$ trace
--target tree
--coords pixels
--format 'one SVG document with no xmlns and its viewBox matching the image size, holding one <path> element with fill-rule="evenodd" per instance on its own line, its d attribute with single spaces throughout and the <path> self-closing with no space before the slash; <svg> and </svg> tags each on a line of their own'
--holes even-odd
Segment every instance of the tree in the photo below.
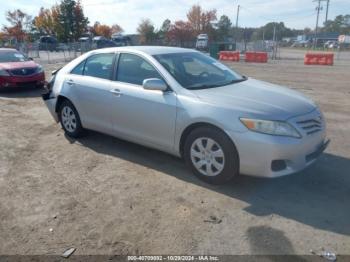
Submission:
<svg viewBox="0 0 350 262">
<path fill-rule="evenodd" d="M 168 33 L 171 28 L 171 21 L 168 19 L 166 19 L 162 24 L 162 25 L 159 31 L 158 32 L 158 37 L 164 41 L 164 42 L 168 42 L 171 40 L 168 37 Z"/>
<path fill-rule="evenodd" d="M 197 35 L 198 34 L 201 32 L 201 22 L 202 10 L 201 6 L 197 5 L 193 5 L 187 14 L 187 18 L 189 22 L 189 23 Z M 179 22 L 181 22 L 180 20 Z"/>
<path fill-rule="evenodd" d="M 198 5 L 193 5 L 187 14 L 188 21 L 193 29 L 195 34 L 205 33 L 212 36 L 213 28 L 211 24 L 211 23 L 217 19 L 216 15 L 216 11 L 215 9 L 207 11 L 205 11 Z"/>
<path fill-rule="evenodd" d="M 232 24 L 231 21 L 228 16 L 224 15 L 222 15 L 219 20 L 218 24 L 217 25 L 217 33 L 220 40 L 224 40 L 229 36 L 231 29 Z"/>
<path fill-rule="evenodd" d="M 38 16 L 35 17 L 33 23 L 35 28 L 40 35 L 53 35 L 57 36 L 58 34 L 62 33 L 63 29 L 58 19 L 59 15 L 59 7 L 58 5 L 54 5 L 50 9 L 46 9 L 42 7 L 41 8 L 39 12 Z"/>
<path fill-rule="evenodd" d="M 73 32 L 73 36 L 74 40 L 79 40 L 77 39 L 81 37 L 81 35 L 87 31 L 87 26 L 89 22 L 87 17 L 84 16 L 84 14 L 82 6 L 80 0 L 78 0 L 73 7 L 73 22 L 72 26 Z"/>
<path fill-rule="evenodd" d="M 124 32 L 123 28 L 119 25 L 117 24 L 113 24 L 111 28 L 112 35 L 113 34 L 123 33 Z"/>
<path fill-rule="evenodd" d="M 181 20 L 180 21 L 176 21 L 173 25 L 172 24 L 168 32 L 168 38 L 175 42 L 177 42 L 181 45 L 179 46 L 183 46 L 185 42 L 192 41 L 193 41 L 194 37 L 194 31 L 192 26 L 190 22 L 186 22 Z"/>
<path fill-rule="evenodd" d="M 276 32 L 275 30 L 276 36 L 276 40 L 280 40 L 284 37 L 288 37 L 293 36 L 296 34 L 289 28 L 285 27 L 284 23 L 282 22 L 277 23 L 273 22 L 269 22 L 271 23 L 268 23 L 264 26 L 258 29 L 258 38 L 261 39 L 269 40 L 273 40 L 274 30 L 274 28 L 276 28 Z"/>
<path fill-rule="evenodd" d="M 350 34 L 350 14 L 346 14 L 348 15 L 340 15 L 336 16 L 334 20 L 329 20 L 324 23 L 324 27 L 322 30 L 322 31 L 327 32 L 335 32 L 341 34 Z"/>
<path fill-rule="evenodd" d="M 87 26 L 89 22 L 87 17 L 84 16 L 83 10 L 79 0 L 77 2 L 73 0 L 62 0 L 59 6 L 58 20 L 62 27 L 62 32 L 58 36 L 59 39 L 63 41 L 69 41 L 76 40 L 87 30 Z"/>
<path fill-rule="evenodd" d="M 95 35 L 99 36 L 103 36 L 107 38 L 110 38 L 112 33 L 112 28 L 107 25 L 103 24 L 101 24 L 97 21 L 98 22 L 95 22 L 92 28 L 92 33 Z"/>
<path fill-rule="evenodd" d="M 150 19 L 142 19 L 137 29 L 137 31 L 140 35 L 140 43 L 142 44 L 146 44 L 150 43 L 155 40 L 156 36 L 155 29 L 153 24 Z"/>
<path fill-rule="evenodd" d="M 10 37 L 14 37 L 17 41 L 21 42 L 25 40 L 27 34 L 30 28 L 32 17 L 19 9 L 12 11 L 7 11 L 5 15 L 6 16 L 6 20 L 9 22 L 10 26 L 4 26 L 3 29 L 4 33 Z"/>
</svg>

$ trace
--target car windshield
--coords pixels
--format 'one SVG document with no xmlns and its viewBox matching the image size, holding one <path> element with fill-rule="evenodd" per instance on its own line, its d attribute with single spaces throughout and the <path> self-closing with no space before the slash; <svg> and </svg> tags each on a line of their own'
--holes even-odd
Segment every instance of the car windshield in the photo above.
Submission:
<svg viewBox="0 0 350 262">
<path fill-rule="evenodd" d="M 0 51 L 0 63 L 9 62 L 22 62 L 30 60 L 20 52 L 12 51 Z"/>
<path fill-rule="evenodd" d="M 186 89 L 199 89 L 212 88 L 237 83 L 246 80 L 246 77 L 240 75 L 214 59 L 208 56 L 198 52 L 187 52 L 183 53 L 174 53 L 154 55 L 155 59 Z"/>
</svg>

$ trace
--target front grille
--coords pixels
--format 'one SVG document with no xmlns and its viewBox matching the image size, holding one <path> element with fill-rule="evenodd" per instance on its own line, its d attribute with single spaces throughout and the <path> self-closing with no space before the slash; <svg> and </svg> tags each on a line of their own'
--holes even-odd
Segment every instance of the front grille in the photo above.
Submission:
<svg viewBox="0 0 350 262">
<path fill-rule="evenodd" d="M 297 121 L 298 126 L 302 129 L 304 130 L 307 135 L 311 135 L 318 132 L 322 131 L 323 127 L 323 120 L 321 116 L 318 116 L 320 117 L 309 119 L 304 120 L 300 121 Z"/>
<path fill-rule="evenodd" d="M 28 87 L 33 87 L 38 83 L 35 81 L 31 81 L 33 82 L 25 82 L 17 83 L 17 86 L 21 87 L 25 87 L 23 88 Z"/>
<path fill-rule="evenodd" d="M 11 74 L 15 76 L 29 76 L 35 74 L 37 70 L 37 68 L 23 68 L 21 69 L 16 69 L 10 70 Z"/>
</svg>

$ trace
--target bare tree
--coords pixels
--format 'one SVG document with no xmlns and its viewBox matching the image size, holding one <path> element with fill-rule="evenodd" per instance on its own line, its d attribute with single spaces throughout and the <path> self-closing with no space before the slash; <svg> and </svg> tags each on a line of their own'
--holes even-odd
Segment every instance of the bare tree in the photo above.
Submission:
<svg viewBox="0 0 350 262">
<path fill-rule="evenodd" d="M 137 29 L 137 31 L 140 35 L 140 43 L 143 44 L 151 43 L 155 38 L 156 37 L 155 30 L 154 26 L 150 19 L 142 19 Z"/>
<path fill-rule="evenodd" d="M 14 37 L 17 41 L 21 42 L 25 40 L 28 31 L 32 22 L 32 17 L 19 9 L 16 10 L 12 11 L 10 11 L 10 10 L 6 12 L 6 19 L 10 25 L 11 26 L 5 26 L 3 27 L 3 31 L 10 37 Z"/>
</svg>

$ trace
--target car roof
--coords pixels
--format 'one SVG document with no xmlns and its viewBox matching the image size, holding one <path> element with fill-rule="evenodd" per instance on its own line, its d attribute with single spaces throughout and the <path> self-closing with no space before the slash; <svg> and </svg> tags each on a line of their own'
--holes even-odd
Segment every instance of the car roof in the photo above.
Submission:
<svg viewBox="0 0 350 262">
<path fill-rule="evenodd" d="M 18 52 L 16 49 L 12 48 L 0 48 L 0 52 L 5 51 L 11 51 Z"/>
<path fill-rule="evenodd" d="M 175 47 L 155 46 L 124 46 L 126 47 L 122 47 L 108 48 L 109 51 L 113 51 L 117 52 L 122 51 L 126 52 L 131 51 L 129 52 L 136 51 L 145 53 L 149 55 L 157 55 L 162 54 L 177 53 L 192 52 L 196 52 L 195 50 L 191 49 Z M 101 51 L 104 49 L 100 49 Z"/>
</svg>

